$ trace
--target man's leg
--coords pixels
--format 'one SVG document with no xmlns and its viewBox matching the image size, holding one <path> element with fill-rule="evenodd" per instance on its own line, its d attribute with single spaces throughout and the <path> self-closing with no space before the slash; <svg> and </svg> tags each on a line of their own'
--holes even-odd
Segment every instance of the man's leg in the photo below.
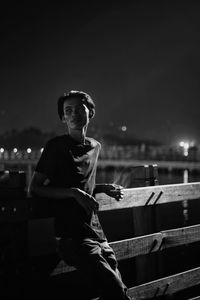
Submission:
<svg viewBox="0 0 200 300">
<path fill-rule="evenodd" d="M 102 254 L 103 256 L 109 264 L 110 266 L 114 271 L 121 281 L 123 290 L 124 290 L 124 294 L 125 294 L 123 299 L 130 299 L 130 298 L 127 294 L 127 288 L 125 284 L 124 284 L 122 279 L 121 274 L 118 268 L 118 263 L 115 254 L 113 250 L 107 242 L 103 242 L 105 243 L 101 243 L 100 245 L 102 249 Z"/>
<path fill-rule="evenodd" d="M 109 247 L 92 240 L 72 241 L 71 244 L 63 239 L 61 239 L 60 244 L 60 251 L 63 258 L 68 264 L 72 264 L 78 268 L 82 272 L 83 276 L 89 278 L 99 289 L 103 299 L 113 299 L 117 300 L 130 299 L 126 294 L 127 289 L 121 279 L 121 276 L 117 268 L 117 264 L 114 253 Z"/>
</svg>

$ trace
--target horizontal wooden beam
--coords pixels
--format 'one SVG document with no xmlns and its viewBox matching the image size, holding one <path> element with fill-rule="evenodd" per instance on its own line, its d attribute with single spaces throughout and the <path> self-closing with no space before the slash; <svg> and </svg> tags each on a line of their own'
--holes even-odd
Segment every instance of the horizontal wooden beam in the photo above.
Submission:
<svg viewBox="0 0 200 300">
<path fill-rule="evenodd" d="M 167 277 L 150 282 L 134 287 L 133 287 L 128 290 L 128 294 L 135 299 L 154 299 L 159 296 L 161 296 L 173 294 L 177 292 L 197 285 L 200 284 L 200 267 L 193 269 L 180 273 Z"/>
<path fill-rule="evenodd" d="M 173 247 L 179 246 L 195 242 L 200 241 L 200 225 L 191 226 L 180 228 L 170 230 L 162 231 L 161 232 L 133 238 L 114 242 L 109 243 L 115 252 L 117 259 L 120 260 L 126 259 L 138 256 L 143 255 Z M 62 260 L 53 272 L 52 275 L 54 275 L 75 270 L 75 268 L 67 266 Z"/>
<path fill-rule="evenodd" d="M 149 235 L 137 237 L 135 238 L 118 241 L 110 243 L 110 245 L 113 249 L 115 253 L 118 260 L 121 260 L 130 258 L 146 254 L 153 252 L 158 251 L 162 242 L 162 234 L 160 233 L 155 233 Z"/>
<path fill-rule="evenodd" d="M 130 239 L 123 240 L 110 243 L 111 246 L 114 250 L 116 254 L 118 260 L 126 259 L 162 250 L 195 242 L 200 241 L 200 225 L 190 226 L 186 227 L 163 231 L 156 233 L 138 237 Z"/>
<path fill-rule="evenodd" d="M 97 198 L 99 202 L 101 211 L 108 210 L 128 208 L 142 206 L 160 204 L 181 201 L 187 200 L 200 199 L 200 182 L 196 182 L 192 183 L 188 183 L 165 185 L 161 185 L 145 187 L 133 188 L 124 189 L 124 197 L 121 201 L 117 201 L 114 199 L 102 193 L 97 195 Z"/>
<path fill-rule="evenodd" d="M 164 249 L 179 246 L 186 244 L 189 244 L 195 242 L 200 241 L 200 224 L 196 225 L 185 227 L 174 229 L 163 231 L 161 231 L 161 233 L 163 237 L 163 243 L 161 249 Z"/>
<path fill-rule="evenodd" d="M 200 199 L 200 182 L 195 182 L 193 183 L 182 184 L 162 185 L 153 186 L 134 188 L 124 189 L 124 197 L 121 201 L 117 201 L 113 198 L 109 197 L 102 193 L 97 195 L 97 199 L 100 205 L 100 211 L 104 211 L 127 208 L 134 208 L 134 207 L 151 205 L 174 202 L 187 200 Z M 48 199 L 42 199 L 42 201 L 38 198 L 30 197 L 30 198 L 20 194 L 20 201 L 17 199 L 13 199 L 13 195 L 17 197 L 16 191 L 12 191 L 12 197 L 7 201 L 2 195 L 2 199 L 0 201 L 0 221 L 13 220 L 27 219 L 28 220 L 32 218 L 38 218 L 38 217 L 34 215 L 35 205 L 39 214 L 39 219 L 46 216 L 40 215 L 45 212 L 48 205 Z M 39 208 L 42 206 L 43 210 Z M 47 217 L 54 217 L 49 215 Z"/>
</svg>

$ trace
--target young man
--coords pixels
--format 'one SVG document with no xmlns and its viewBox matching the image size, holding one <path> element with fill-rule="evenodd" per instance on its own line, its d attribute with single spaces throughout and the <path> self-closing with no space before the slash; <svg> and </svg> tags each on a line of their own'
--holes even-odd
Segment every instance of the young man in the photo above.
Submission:
<svg viewBox="0 0 200 300">
<path fill-rule="evenodd" d="M 56 137 L 48 141 L 37 165 L 30 186 L 30 192 L 32 195 L 52 199 L 51 203 L 55 216 L 55 223 L 56 235 L 60 237 L 59 242 L 59 252 L 68 265 L 73 265 L 83 274 L 84 278 L 88 278 L 98 289 L 102 299 L 130 299 L 126 293 L 127 289 L 122 281 L 120 273 L 117 267 L 117 263 L 115 255 L 112 249 L 109 245 L 98 218 L 97 212 L 98 208 L 98 204 L 94 197 L 96 193 L 103 192 L 117 200 L 121 200 L 123 196 L 123 191 L 121 186 L 113 184 L 102 184 L 96 185 L 95 180 L 98 156 L 100 149 L 100 143 L 93 139 L 86 136 L 87 128 L 91 118 L 93 118 L 95 113 L 95 104 L 89 95 L 81 91 L 71 91 L 58 99 L 58 113 L 61 120 L 67 126 L 67 133 Z"/>
</svg>

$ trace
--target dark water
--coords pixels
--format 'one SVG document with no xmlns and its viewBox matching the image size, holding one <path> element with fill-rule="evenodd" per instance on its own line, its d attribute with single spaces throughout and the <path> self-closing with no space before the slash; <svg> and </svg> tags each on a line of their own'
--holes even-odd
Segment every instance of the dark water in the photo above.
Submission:
<svg viewBox="0 0 200 300">
<path fill-rule="evenodd" d="M 168 172 L 160 170 L 158 173 L 158 176 L 159 184 L 174 184 L 192 182 L 200 182 L 200 172 L 193 172 L 186 170 L 182 170 L 174 172 Z"/>
<path fill-rule="evenodd" d="M 98 169 L 97 172 L 97 183 L 103 183 L 101 182 L 110 183 L 117 183 L 125 187 L 125 188 L 129 188 L 134 187 L 134 179 L 132 175 L 131 169 L 125 168 L 117 168 L 119 169 L 111 168 L 107 168 L 105 169 Z M 170 172 L 164 169 L 158 169 L 158 181 L 159 185 L 172 184 L 184 183 L 191 182 L 200 182 L 200 172 L 191 171 L 187 170 L 175 170 Z"/>
</svg>

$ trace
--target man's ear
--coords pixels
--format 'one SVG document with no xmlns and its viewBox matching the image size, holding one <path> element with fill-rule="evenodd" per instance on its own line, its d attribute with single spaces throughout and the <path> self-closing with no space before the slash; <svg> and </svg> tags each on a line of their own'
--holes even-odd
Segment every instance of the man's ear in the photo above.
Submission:
<svg viewBox="0 0 200 300">
<path fill-rule="evenodd" d="M 64 123 L 66 123 L 66 116 L 63 114 L 61 121 Z"/>
<path fill-rule="evenodd" d="M 92 119 L 95 115 L 95 109 L 91 109 L 93 110 L 90 110 L 89 114 L 89 118 Z"/>
</svg>

